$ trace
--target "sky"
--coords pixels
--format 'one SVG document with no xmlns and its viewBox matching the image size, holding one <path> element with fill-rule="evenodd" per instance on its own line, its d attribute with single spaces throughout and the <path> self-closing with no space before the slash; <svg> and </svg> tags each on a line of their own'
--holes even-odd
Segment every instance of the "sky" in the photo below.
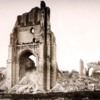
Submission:
<svg viewBox="0 0 100 100">
<path fill-rule="evenodd" d="M 43 0 L 47 3 L 45 4 L 51 8 L 51 29 L 54 33 L 56 38 L 57 48 L 57 61 L 59 69 L 63 70 L 67 70 L 71 71 L 73 69 L 79 71 L 79 62 L 82 58 L 85 64 L 85 68 L 88 62 L 94 62 L 100 60 L 100 1 L 98 0 Z M 40 0 L 0 0 L 0 67 L 6 67 L 7 65 L 8 52 L 9 38 L 10 33 L 11 33 L 15 23 L 17 16 L 29 11 L 33 8 L 37 6 L 40 6 Z"/>
</svg>

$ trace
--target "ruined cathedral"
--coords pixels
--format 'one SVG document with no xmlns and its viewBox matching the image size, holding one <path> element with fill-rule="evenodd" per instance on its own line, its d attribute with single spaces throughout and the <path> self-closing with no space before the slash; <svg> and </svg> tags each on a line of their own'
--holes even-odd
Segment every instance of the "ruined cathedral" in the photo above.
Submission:
<svg viewBox="0 0 100 100">
<path fill-rule="evenodd" d="M 95 71 L 100 70 L 100 61 L 96 62 L 88 63 L 88 68 L 85 68 L 84 63 L 82 59 L 80 61 L 80 73 L 74 70 L 71 71 L 73 72 L 65 71 L 60 71 L 57 66 L 56 55 L 56 42 L 55 37 L 52 31 L 51 32 L 50 17 L 50 8 L 46 6 L 45 2 L 41 1 L 40 7 L 36 7 L 30 10 L 30 11 L 18 16 L 14 27 L 11 34 L 10 35 L 10 42 L 8 50 L 8 54 L 7 67 L 5 71 L 2 67 L 2 71 L 0 68 L 0 100 L 100 100 L 100 73 Z M 93 68 L 93 72 L 92 76 L 89 76 L 89 71 L 92 67 Z M 33 57 L 34 59 L 31 58 Z"/>
<path fill-rule="evenodd" d="M 26 73 L 32 71 L 33 69 L 36 74 L 35 80 L 34 78 L 33 81 L 37 81 L 40 88 L 41 88 L 44 90 L 48 90 L 52 88 L 56 83 L 57 70 L 56 53 L 56 44 L 55 37 L 52 31 L 51 32 L 50 21 L 50 8 L 46 6 L 45 2 L 43 1 L 41 1 L 40 9 L 39 7 L 36 7 L 32 9 L 28 12 L 18 16 L 14 27 L 12 32 L 10 35 L 10 40 L 8 56 L 7 65 L 7 80 L 10 88 L 11 87 L 12 87 L 19 83 L 19 81 L 23 78 Z M 34 56 L 36 60 L 36 62 L 31 59 L 30 60 L 30 56 Z"/>
</svg>

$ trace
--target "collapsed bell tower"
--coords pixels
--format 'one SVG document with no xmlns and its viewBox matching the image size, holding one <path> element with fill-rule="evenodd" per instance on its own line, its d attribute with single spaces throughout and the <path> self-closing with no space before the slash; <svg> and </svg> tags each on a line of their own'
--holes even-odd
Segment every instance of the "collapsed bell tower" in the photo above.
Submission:
<svg viewBox="0 0 100 100">
<path fill-rule="evenodd" d="M 9 84 L 9 87 L 11 87 L 17 84 L 24 76 L 27 71 L 29 71 L 34 70 L 37 74 L 37 76 L 35 80 L 37 80 L 38 84 L 42 89 L 47 90 L 51 89 L 56 83 L 57 66 L 56 57 L 56 44 L 55 37 L 52 31 L 51 32 L 50 21 L 50 8 L 46 6 L 45 2 L 43 1 L 41 1 L 40 9 L 39 7 L 36 7 L 31 10 L 31 11 L 18 16 L 15 25 L 11 34 L 10 35 L 10 41 L 8 54 L 7 69 L 7 80 Z M 33 61 L 28 57 L 32 55 L 36 58 L 36 62 L 37 64 L 35 67 L 34 61 Z"/>
</svg>

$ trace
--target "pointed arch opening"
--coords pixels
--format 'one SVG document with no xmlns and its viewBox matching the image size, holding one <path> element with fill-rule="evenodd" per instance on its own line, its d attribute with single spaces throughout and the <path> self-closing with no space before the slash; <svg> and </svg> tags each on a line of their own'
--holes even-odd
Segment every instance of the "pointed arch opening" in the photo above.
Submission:
<svg viewBox="0 0 100 100">
<path fill-rule="evenodd" d="M 22 53 L 19 58 L 19 79 L 21 80 L 27 72 L 33 72 L 31 71 L 36 70 L 36 66 L 37 66 L 36 62 L 36 58 L 32 53 L 31 51 L 27 50 L 23 52 Z"/>
</svg>

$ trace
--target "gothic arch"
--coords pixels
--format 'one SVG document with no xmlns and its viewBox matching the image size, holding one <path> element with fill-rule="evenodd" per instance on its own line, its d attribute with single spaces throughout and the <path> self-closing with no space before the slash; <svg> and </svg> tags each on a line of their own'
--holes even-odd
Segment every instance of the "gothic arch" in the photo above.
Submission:
<svg viewBox="0 0 100 100">
<path fill-rule="evenodd" d="M 27 73 L 25 72 L 29 72 L 33 70 L 36 70 L 36 65 L 35 67 L 36 64 L 34 63 L 36 62 L 29 58 L 32 54 L 34 57 L 35 57 L 33 53 L 31 53 L 33 52 L 29 50 L 25 50 L 22 52 L 21 53 L 18 59 L 19 65 L 19 80 L 23 78 L 23 76 Z"/>
</svg>

